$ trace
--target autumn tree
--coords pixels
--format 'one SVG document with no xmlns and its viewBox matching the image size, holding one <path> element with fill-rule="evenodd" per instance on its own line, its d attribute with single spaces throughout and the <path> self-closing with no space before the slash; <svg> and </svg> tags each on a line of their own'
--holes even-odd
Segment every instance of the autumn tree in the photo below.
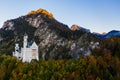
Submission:
<svg viewBox="0 0 120 80">
<path fill-rule="evenodd" d="M 52 19 L 53 18 L 54 18 L 52 13 L 50 13 L 46 10 L 41 8 L 35 11 L 34 10 L 28 13 L 28 15 L 29 15 L 40 14 L 38 13 L 43 14 L 47 16 Z"/>
</svg>

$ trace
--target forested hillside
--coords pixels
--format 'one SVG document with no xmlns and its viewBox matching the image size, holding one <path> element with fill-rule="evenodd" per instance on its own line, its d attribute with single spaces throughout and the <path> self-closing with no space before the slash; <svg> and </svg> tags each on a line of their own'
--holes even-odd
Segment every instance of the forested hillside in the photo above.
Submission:
<svg viewBox="0 0 120 80">
<path fill-rule="evenodd" d="M 95 57 L 91 55 L 89 56 L 84 57 L 79 59 L 73 59 L 65 60 L 67 59 L 57 60 L 46 60 L 48 61 L 43 60 L 35 61 L 37 60 L 32 60 L 31 63 L 24 63 L 18 60 L 14 57 L 12 57 L 4 55 L 0 56 L 0 80 L 119 80 L 120 78 L 120 60 L 118 58 L 114 57 L 113 57 L 108 53 L 107 53 L 103 56 Z"/>
</svg>

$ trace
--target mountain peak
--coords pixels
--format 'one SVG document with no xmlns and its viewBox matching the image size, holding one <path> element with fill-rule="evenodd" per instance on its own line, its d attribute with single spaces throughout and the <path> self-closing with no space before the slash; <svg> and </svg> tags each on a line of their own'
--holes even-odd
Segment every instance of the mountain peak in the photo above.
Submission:
<svg viewBox="0 0 120 80">
<path fill-rule="evenodd" d="M 52 13 L 51 13 L 44 9 L 40 8 L 41 9 L 35 10 L 30 11 L 27 15 L 31 15 L 38 14 L 43 14 L 51 18 L 54 18 Z"/>
<path fill-rule="evenodd" d="M 75 25 L 72 25 L 70 29 L 73 31 L 79 30 L 83 30 L 89 33 L 90 31 L 91 30 L 78 26 L 77 24 L 73 24 Z"/>
<path fill-rule="evenodd" d="M 70 29 L 74 31 L 76 30 L 80 30 L 79 26 L 77 24 L 73 24 Z"/>
</svg>

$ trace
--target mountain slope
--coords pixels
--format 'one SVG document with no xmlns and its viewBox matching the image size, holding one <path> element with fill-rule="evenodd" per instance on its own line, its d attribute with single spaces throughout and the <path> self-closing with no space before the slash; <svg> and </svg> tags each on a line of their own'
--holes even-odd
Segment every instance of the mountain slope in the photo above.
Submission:
<svg viewBox="0 0 120 80">
<path fill-rule="evenodd" d="M 1 29 L 0 28 L 1 40 L 0 53 L 6 53 L 11 55 L 13 50 L 14 50 L 14 46 L 15 42 L 16 41 L 20 43 L 20 47 L 21 45 L 22 47 L 23 35 L 25 32 L 29 35 L 29 40 L 33 39 L 33 40 L 37 41 L 36 42 L 39 46 L 39 57 L 45 59 L 53 59 L 70 58 L 78 58 L 81 56 L 82 56 L 89 51 L 91 47 L 90 48 L 90 43 L 98 41 L 97 38 L 90 33 L 86 32 L 85 30 L 81 30 L 73 31 L 69 29 L 67 25 L 64 24 L 59 22 L 52 16 L 52 18 L 50 17 L 49 12 L 45 11 L 47 10 L 42 9 L 42 10 L 33 11 L 33 12 L 31 15 L 30 13 L 27 15 L 14 19 L 6 21 Z M 8 49 L 6 52 L 5 46 L 4 48 L 5 44 L 6 45 Z"/>
</svg>

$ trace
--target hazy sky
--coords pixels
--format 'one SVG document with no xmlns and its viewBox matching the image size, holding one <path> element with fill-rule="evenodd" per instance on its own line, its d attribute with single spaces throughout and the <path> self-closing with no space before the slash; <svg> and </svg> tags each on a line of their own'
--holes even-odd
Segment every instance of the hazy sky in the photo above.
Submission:
<svg viewBox="0 0 120 80">
<path fill-rule="evenodd" d="M 27 14 L 29 11 L 34 10 L 41 8 L 45 9 L 52 13 L 53 13 L 54 17 L 59 21 L 66 24 L 70 27 L 73 24 L 78 24 L 78 25 L 89 29 L 93 32 L 98 32 L 102 33 L 103 32 L 107 32 L 114 29 L 115 30 L 120 30 L 120 0 L 0 0 L 0 27 L 2 27 L 4 21 L 11 19 L 13 19 Z"/>
</svg>

